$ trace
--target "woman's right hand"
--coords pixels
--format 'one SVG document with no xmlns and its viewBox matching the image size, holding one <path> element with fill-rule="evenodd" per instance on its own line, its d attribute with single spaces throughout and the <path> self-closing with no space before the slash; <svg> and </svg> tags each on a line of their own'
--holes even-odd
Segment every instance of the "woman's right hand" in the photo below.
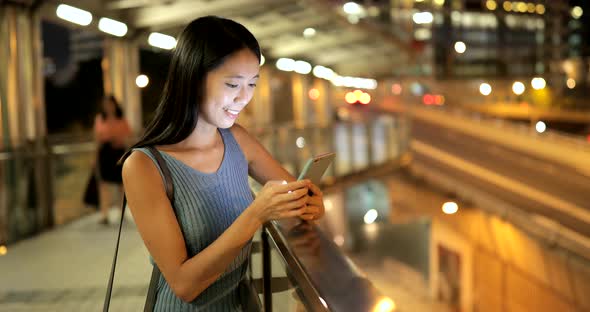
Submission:
<svg viewBox="0 0 590 312">
<path fill-rule="evenodd" d="M 261 224 L 271 220 L 274 220 L 300 216 L 307 212 L 307 203 L 309 199 L 308 193 L 310 182 L 309 180 L 302 180 L 286 183 L 279 181 L 270 181 L 265 184 L 258 194 L 250 207 L 255 216 Z"/>
</svg>

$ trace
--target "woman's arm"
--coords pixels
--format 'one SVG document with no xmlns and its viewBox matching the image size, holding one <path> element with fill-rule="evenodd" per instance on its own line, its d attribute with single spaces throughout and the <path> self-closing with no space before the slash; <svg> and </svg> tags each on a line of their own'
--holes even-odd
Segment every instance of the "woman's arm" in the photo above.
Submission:
<svg viewBox="0 0 590 312">
<path fill-rule="evenodd" d="M 142 152 L 133 152 L 123 164 L 123 182 L 129 206 L 141 236 L 148 250 L 175 294 L 184 301 L 189 302 L 193 300 L 222 274 L 240 252 L 242 248 L 252 237 L 260 225 L 270 219 L 298 216 L 304 213 L 302 207 L 307 200 L 308 181 L 300 181 L 282 185 L 278 183 L 266 185 L 261 192 L 261 198 L 255 201 L 211 244 L 196 255 L 189 259 L 182 234 L 172 207 L 165 193 L 161 175 L 152 160 Z"/>
<path fill-rule="evenodd" d="M 259 143 L 257 139 L 252 136 L 241 126 L 237 124 L 234 124 L 231 129 L 232 133 L 236 139 L 245 155 L 248 161 L 249 167 L 249 175 L 260 184 L 264 185 L 267 181 L 274 180 L 296 181 L 296 178 L 283 168 L 281 164 L 265 149 L 263 145 Z"/>
<path fill-rule="evenodd" d="M 231 129 L 234 136 L 239 144 L 247 159 L 249 164 L 249 174 L 258 182 L 263 185 L 270 180 L 279 180 L 294 181 L 297 179 L 283 168 L 281 164 L 275 159 L 272 156 L 257 139 L 250 135 L 243 127 L 238 124 L 234 124 Z M 323 195 L 319 188 L 312 184 L 310 187 L 310 198 L 308 204 L 308 211 L 301 217 L 306 220 L 312 220 L 320 218 L 324 215 L 325 210 L 323 202 Z"/>
</svg>

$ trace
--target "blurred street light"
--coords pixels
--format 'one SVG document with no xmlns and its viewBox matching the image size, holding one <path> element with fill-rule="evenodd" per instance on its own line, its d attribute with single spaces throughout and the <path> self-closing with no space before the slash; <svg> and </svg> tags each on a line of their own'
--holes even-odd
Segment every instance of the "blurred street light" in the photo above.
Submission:
<svg viewBox="0 0 590 312">
<path fill-rule="evenodd" d="M 455 51 L 460 54 L 464 53 L 466 50 L 466 45 L 465 43 L 461 41 L 457 41 L 454 46 Z"/>
<path fill-rule="evenodd" d="M 319 89 L 313 88 L 309 90 L 308 95 L 310 99 L 315 101 L 315 100 L 319 99 L 320 95 Z"/>
<path fill-rule="evenodd" d="M 298 137 L 296 140 L 296 145 L 298 148 L 302 148 L 305 147 L 305 139 L 302 137 Z"/>
<path fill-rule="evenodd" d="M 374 223 L 378 216 L 378 212 L 374 209 L 371 209 L 365 214 L 364 219 L 365 224 L 370 224 Z"/>
<path fill-rule="evenodd" d="M 546 131 L 546 124 L 542 121 L 538 121 L 535 126 L 535 128 L 538 133 L 542 133 Z"/>
<path fill-rule="evenodd" d="M 571 14 L 574 19 L 579 19 L 583 14 L 583 10 L 580 6 L 576 6 L 571 10 Z"/>
<path fill-rule="evenodd" d="M 432 13 L 426 11 L 424 12 L 418 12 L 413 14 L 412 18 L 415 24 L 429 24 L 433 22 L 433 17 Z"/>
<path fill-rule="evenodd" d="M 492 86 L 487 83 L 482 83 L 479 88 L 480 93 L 485 96 L 490 95 L 492 91 Z"/>
<path fill-rule="evenodd" d="M 576 81 L 572 78 L 568 78 L 566 83 L 568 88 L 571 89 L 575 88 L 576 84 Z"/>
<path fill-rule="evenodd" d="M 380 299 L 377 304 L 373 310 L 373 312 L 388 312 L 395 311 L 396 309 L 396 305 L 394 301 L 387 297 Z"/>
<path fill-rule="evenodd" d="M 531 83 L 532 87 L 536 90 L 539 90 L 545 88 L 546 84 L 546 82 L 543 78 L 537 77 L 536 77 L 532 79 Z"/>
<path fill-rule="evenodd" d="M 455 214 L 458 210 L 459 208 L 457 203 L 453 202 L 445 202 L 442 207 L 442 211 L 446 214 Z"/>
<path fill-rule="evenodd" d="M 142 75 L 137 76 L 136 80 L 136 84 L 139 88 L 143 88 L 147 86 L 149 82 L 149 78 L 145 75 L 141 74 Z"/>
<path fill-rule="evenodd" d="M 497 5 L 496 1 L 492 0 L 487 0 L 486 3 L 486 8 L 489 10 L 496 10 L 497 6 Z"/>
<path fill-rule="evenodd" d="M 513 92 L 517 95 L 521 95 L 525 90 L 525 86 L 522 82 L 518 81 L 516 81 L 512 86 L 512 88 Z"/>
</svg>

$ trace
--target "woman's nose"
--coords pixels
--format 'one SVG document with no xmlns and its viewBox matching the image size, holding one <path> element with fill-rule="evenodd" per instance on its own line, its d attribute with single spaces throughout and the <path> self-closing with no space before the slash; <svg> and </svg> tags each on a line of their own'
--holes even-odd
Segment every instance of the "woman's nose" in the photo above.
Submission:
<svg viewBox="0 0 590 312">
<path fill-rule="evenodd" d="M 234 100 L 235 103 L 243 104 L 244 106 L 248 102 L 252 95 L 252 92 L 246 88 L 241 88 L 239 92 L 237 94 Z"/>
</svg>

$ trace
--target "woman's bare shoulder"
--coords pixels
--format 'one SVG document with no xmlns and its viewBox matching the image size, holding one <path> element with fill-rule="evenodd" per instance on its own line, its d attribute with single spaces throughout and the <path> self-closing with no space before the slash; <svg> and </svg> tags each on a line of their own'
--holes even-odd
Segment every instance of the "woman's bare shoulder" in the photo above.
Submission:
<svg viewBox="0 0 590 312">
<path fill-rule="evenodd" d="M 245 155 L 249 163 L 259 150 L 259 144 L 256 138 L 249 133 L 245 128 L 238 124 L 234 124 L 230 129 L 230 130 L 234 137 L 236 141 L 242 150 Z"/>
<path fill-rule="evenodd" d="M 129 181 L 133 181 L 145 179 L 150 179 L 154 177 L 158 177 L 159 173 L 153 161 L 148 155 L 141 151 L 135 150 L 130 153 L 123 163 L 122 176 L 123 174 L 123 182 Z"/>
<path fill-rule="evenodd" d="M 236 140 L 240 145 L 245 144 L 249 144 L 257 142 L 257 141 L 254 136 L 253 136 L 242 126 L 236 123 L 230 129 L 231 132 Z"/>
</svg>

